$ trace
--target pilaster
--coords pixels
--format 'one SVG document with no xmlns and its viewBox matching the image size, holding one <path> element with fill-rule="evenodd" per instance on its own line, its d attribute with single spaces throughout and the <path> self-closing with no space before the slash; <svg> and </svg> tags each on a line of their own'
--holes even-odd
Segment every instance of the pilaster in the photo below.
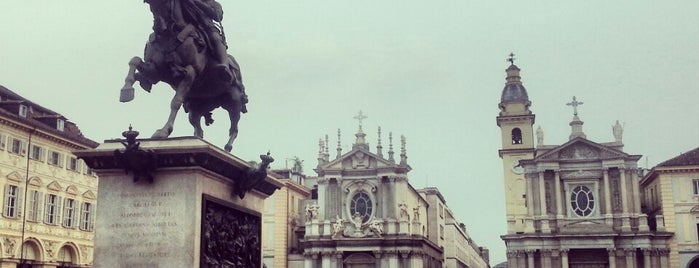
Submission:
<svg viewBox="0 0 699 268">
<path fill-rule="evenodd" d="M 627 186 L 626 177 L 626 172 L 624 168 L 619 169 L 620 178 L 620 182 L 622 205 L 622 224 L 621 229 L 626 232 L 631 231 L 629 215 Z"/>
<path fill-rule="evenodd" d="M 541 233 L 552 233 L 549 226 L 547 209 L 546 202 L 546 189 L 545 185 L 544 172 L 538 172 L 539 190 L 539 203 L 541 219 Z"/>
<path fill-rule="evenodd" d="M 624 249 L 625 259 L 626 257 L 626 263 L 625 267 L 628 268 L 637 268 L 636 260 L 635 255 L 636 257 L 636 250 L 634 249 Z"/>
<path fill-rule="evenodd" d="M 564 268 L 569 268 L 568 257 L 568 249 L 562 249 L 560 250 L 561 262 L 561 267 Z"/>
<path fill-rule="evenodd" d="M 556 203 L 557 213 L 557 218 L 563 218 L 563 207 L 561 195 L 561 182 L 560 173 L 557 169 L 554 173 L 555 185 L 555 195 L 554 193 Z"/>
<path fill-rule="evenodd" d="M 616 250 L 613 248 L 607 248 L 608 256 L 609 268 L 616 268 Z M 606 171 L 605 172 L 606 174 Z"/>
</svg>

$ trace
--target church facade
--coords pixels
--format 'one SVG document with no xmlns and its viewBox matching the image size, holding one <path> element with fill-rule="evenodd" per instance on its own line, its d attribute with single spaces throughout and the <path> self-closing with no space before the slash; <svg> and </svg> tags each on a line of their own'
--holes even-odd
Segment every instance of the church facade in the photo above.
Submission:
<svg viewBox="0 0 699 268">
<path fill-rule="evenodd" d="M 319 161 L 315 170 L 319 177 L 306 180 L 314 190 L 311 198 L 302 202 L 303 213 L 299 220 L 303 227 L 303 236 L 300 240 L 305 268 L 357 268 L 380 267 L 399 268 L 489 267 L 487 263 L 487 249 L 477 247 L 468 237 L 464 227 L 456 231 L 450 229 L 454 224 L 444 198 L 436 188 L 415 189 L 409 182 L 408 173 L 412 170 L 407 161 L 405 138 L 400 138 L 400 151 L 397 156 L 393 149 L 393 136 L 389 132 L 389 145 L 385 155 L 381 143 L 379 128 L 376 150 L 372 152 L 363 132 L 360 113 L 360 125 L 351 150 L 343 154 L 339 141 L 335 159 L 331 160 L 328 139 L 319 141 Z M 448 239 L 448 231 L 461 234 L 458 240 Z M 467 261 L 475 255 L 477 260 Z"/>
<path fill-rule="evenodd" d="M 530 109 L 531 102 L 521 80 L 519 68 L 513 64 L 507 68 L 506 84 L 502 92 L 497 122 L 502 134 L 502 147 L 499 152 L 503 165 L 508 233 L 500 237 L 506 242 L 508 267 L 526 268 L 537 267 L 669 267 L 668 243 L 671 233 L 649 229 L 647 214 L 642 213 L 640 180 L 637 163 L 641 156 L 623 152 L 622 127 L 618 122 L 613 127 L 614 140 L 610 142 L 596 142 L 587 139 L 582 128 L 583 123 L 578 116 L 577 107 L 582 103 L 575 99 L 569 104 L 574 110 L 569 141 L 560 145 L 546 145 L 542 128 L 534 129 L 535 116 Z"/>
</svg>

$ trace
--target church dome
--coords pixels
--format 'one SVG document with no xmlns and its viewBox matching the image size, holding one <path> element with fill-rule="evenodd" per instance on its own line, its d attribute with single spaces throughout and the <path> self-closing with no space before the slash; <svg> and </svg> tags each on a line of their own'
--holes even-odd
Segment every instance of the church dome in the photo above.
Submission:
<svg viewBox="0 0 699 268">
<path fill-rule="evenodd" d="M 521 82 L 521 78 L 519 74 L 520 69 L 516 65 L 512 64 L 506 70 L 507 74 L 505 87 L 503 89 L 501 97 L 501 103 L 516 102 L 529 102 L 527 91 Z"/>
</svg>

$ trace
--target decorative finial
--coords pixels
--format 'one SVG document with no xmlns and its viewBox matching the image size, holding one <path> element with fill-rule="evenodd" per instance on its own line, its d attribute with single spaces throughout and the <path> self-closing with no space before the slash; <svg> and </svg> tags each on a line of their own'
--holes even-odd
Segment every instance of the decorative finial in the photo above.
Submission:
<svg viewBox="0 0 699 268">
<path fill-rule="evenodd" d="M 536 129 L 537 145 L 541 146 L 542 144 L 543 146 L 544 138 L 544 132 L 541 126 L 538 126 L 537 131 Z"/>
<path fill-rule="evenodd" d="M 378 129 L 378 133 L 377 150 L 377 155 L 382 158 L 383 158 L 382 152 L 382 148 L 383 148 L 381 144 L 381 128 L 379 125 Z"/>
<path fill-rule="evenodd" d="M 364 115 L 362 111 L 360 110 L 357 116 L 353 117 L 354 119 L 358 120 L 359 124 L 359 129 L 361 132 L 362 128 L 362 122 L 363 120 L 368 118 L 368 117 Z"/>
<path fill-rule="evenodd" d="M 395 163 L 394 154 L 393 145 L 392 136 L 392 132 L 389 132 L 389 149 L 388 153 L 389 157 L 388 159 L 390 162 Z"/>
<path fill-rule="evenodd" d="M 583 104 L 583 102 L 578 102 L 575 96 L 573 96 L 573 101 L 565 104 L 574 108 L 574 116 L 577 116 L 578 114 L 577 107 Z"/>
<path fill-rule="evenodd" d="M 510 65 L 514 65 L 514 63 L 515 57 L 514 59 L 515 54 L 511 52 L 509 55 L 509 58 L 506 60 L 508 61 L 512 64 Z"/>
<path fill-rule="evenodd" d="M 341 131 L 338 127 L 337 134 L 338 139 L 337 142 L 337 149 L 336 147 L 337 153 L 336 158 L 340 158 L 341 154 L 342 154 L 341 141 Z"/>
<path fill-rule="evenodd" d="M 401 135 L 401 155 L 400 153 L 401 158 L 400 165 L 407 165 L 407 161 L 406 146 L 406 139 L 404 135 Z"/>
<path fill-rule="evenodd" d="M 127 131 L 122 132 L 122 136 L 126 138 L 128 144 L 135 144 L 135 140 L 139 133 L 138 131 L 134 131 L 131 124 L 130 124 Z"/>
<path fill-rule="evenodd" d="M 324 143 L 322 138 L 319 138 L 319 144 L 318 142 L 319 147 L 318 158 L 318 165 L 316 166 L 321 167 L 324 163 Z"/>
<path fill-rule="evenodd" d="M 325 138 L 324 146 L 325 150 L 324 153 L 325 161 L 329 161 L 329 137 L 326 133 Z"/>
</svg>

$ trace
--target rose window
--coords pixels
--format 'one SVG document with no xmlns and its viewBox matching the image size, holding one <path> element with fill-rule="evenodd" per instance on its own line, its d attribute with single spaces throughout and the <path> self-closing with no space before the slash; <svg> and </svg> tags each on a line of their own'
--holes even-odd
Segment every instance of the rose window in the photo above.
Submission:
<svg viewBox="0 0 699 268">
<path fill-rule="evenodd" d="M 571 193 L 570 199 L 571 207 L 574 213 L 579 216 L 589 216 L 593 212 L 595 203 L 594 196 L 591 190 L 586 186 L 581 185 L 574 188 Z"/>
<path fill-rule="evenodd" d="M 352 218 L 357 213 L 362 219 L 362 223 L 368 222 L 372 214 L 373 208 L 371 199 L 367 193 L 363 192 L 359 192 L 352 197 L 350 205 L 350 213 Z"/>
</svg>

